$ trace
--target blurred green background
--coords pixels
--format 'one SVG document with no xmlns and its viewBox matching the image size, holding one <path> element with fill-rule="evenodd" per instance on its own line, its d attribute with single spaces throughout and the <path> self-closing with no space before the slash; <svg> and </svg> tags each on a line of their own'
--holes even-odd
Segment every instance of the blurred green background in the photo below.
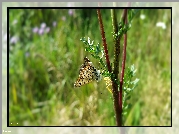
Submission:
<svg viewBox="0 0 179 134">
<path fill-rule="evenodd" d="M 79 74 L 79 68 L 83 62 L 84 55 L 92 61 L 95 66 L 100 68 L 99 63 L 87 52 L 85 52 L 83 44 L 80 40 L 81 37 L 90 37 L 96 45 L 98 42 L 102 45 L 101 37 L 97 17 L 96 9 L 10 9 L 9 12 L 9 123 L 18 121 L 18 125 L 13 123 L 8 125 L 27 126 L 70 126 L 74 125 L 85 126 L 93 125 L 106 126 L 116 126 L 114 115 L 112 95 L 106 88 L 105 81 L 93 82 L 79 88 L 74 88 L 73 85 Z M 132 104 L 129 115 L 123 123 L 127 126 L 171 126 L 171 10 L 167 9 L 143 9 L 134 17 L 131 28 L 128 32 L 126 66 L 126 68 L 134 64 L 137 70 L 136 77 L 140 79 L 138 85 L 132 93 L 130 101 Z M 111 16 L 109 9 L 102 9 L 101 12 L 108 45 L 110 60 L 113 62 L 114 45 L 113 44 Z M 120 20 L 123 9 L 117 10 L 118 21 Z M 121 60 L 120 62 L 120 71 L 121 69 Z"/>
</svg>

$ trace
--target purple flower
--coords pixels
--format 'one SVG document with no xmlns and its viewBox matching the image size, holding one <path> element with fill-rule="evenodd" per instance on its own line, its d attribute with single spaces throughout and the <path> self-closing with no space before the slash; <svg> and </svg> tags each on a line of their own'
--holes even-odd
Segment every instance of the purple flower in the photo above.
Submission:
<svg viewBox="0 0 179 134">
<path fill-rule="evenodd" d="M 56 21 L 53 21 L 52 25 L 54 26 L 52 27 L 56 27 L 57 24 Z"/>
<path fill-rule="evenodd" d="M 47 27 L 45 30 L 46 34 L 47 33 L 50 31 L 50 27 Z"/>
<path fill-rule="evenodd" d="M 63 15 L 62 20 L 65 21 L 66 19 L 65 15 L 64 17 Z"/>
<path fill-rule="evenodd" d="M 18 37 L 17 36 L 13 36 L 12 38 L 11 36 L 10 43 L 10 44 L 14 44 L 17 43 L 18 39 Z"/>
<path fill-rule="evenodd" d="M 29 51 L 28 53 L 27 51 L 25 54 L 25 57 L 29 57 L 30 55 Z"/>
<path fill-rule="evenodd" d="M 46 23 L 43 22 L 41 25 L 41 29 L 42 27 L 43 29 L 46 27 Z"/>
<path fill-rule="evenodd" d="M 44 29 L 42 28 L 40 28 L 38 32 L 40 36 L 41 35 L 44 33 Z"/>
<path fill-rule="evenodd" d="M 73 10 L 71 9 L 69 9 L 68 13 L 69 15 L 73 15 Z"/>
<path fill-rule="evenodd" d="M 39 29 L 37 28 L 39 27 L 35 27 L 32 29 L 33 33 L 37 33 Z"/>
</svg>

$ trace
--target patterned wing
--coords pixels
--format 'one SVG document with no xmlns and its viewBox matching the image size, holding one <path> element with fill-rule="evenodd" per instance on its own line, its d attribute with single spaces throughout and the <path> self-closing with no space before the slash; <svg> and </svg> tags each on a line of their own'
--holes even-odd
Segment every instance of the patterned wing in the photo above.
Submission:
<svg viewBox="0 0 179 134">
<path fill-rule="evenodd" d="M 93 81 L 94 80 L 99 80 L 100 76 L 100 71 L 96 69 L 87 57 L 84 58 L 84 63 L 81 65 L 78 79 L 77 80 L 74 85 L 74 87 L 79 87 L 83 85 L 87 84 Z"/>
</svg>

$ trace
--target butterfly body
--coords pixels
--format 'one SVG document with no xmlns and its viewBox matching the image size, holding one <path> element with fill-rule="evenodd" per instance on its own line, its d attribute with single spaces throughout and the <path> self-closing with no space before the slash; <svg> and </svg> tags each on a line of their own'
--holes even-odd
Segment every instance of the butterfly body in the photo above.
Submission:
<svg viewBox="0 0 179 134">
<path fill-rule="evenodd" d="M 83 85 L 87 84 L 95 80 L 97 81 L 101 80 L 101 77 L 100 70 L 97 70 L 87 57 L 84 58 L 84 63 L 81 65 L 78 79 L 77 80 L 74 85 L 74 87 L 79 87 Z"/>
</svg>

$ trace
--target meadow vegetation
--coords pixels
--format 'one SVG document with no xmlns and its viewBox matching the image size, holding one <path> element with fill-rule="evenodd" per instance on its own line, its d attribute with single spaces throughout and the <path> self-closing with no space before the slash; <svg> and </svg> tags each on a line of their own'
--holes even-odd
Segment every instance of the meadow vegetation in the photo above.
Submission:
<svg viewBox="0 0 179 134">
<path fill-rule="evenodd" d="M 106 88 L 106 84 L 104 80 L 97 82 L 92 82 L 79 88 L 74 88 L 74 84 L 79 74 L 79 69 L 86 55 L 96 67 L 100 69 L 99 61 L 93 58 L 89 53 L 85 51 L 83 42 L 79 40 L 83 37 L 90 38 L 95 44 L 102 43 L 96 11 L 95 9 L 10 9 L 9 12 L 9 122 L 15 122 L 18 120 L 18 125 L 25 126 L 79 126 L 89 126 L 93 125 L 104 126 L 116 126 L 115 121 L 112 94 Z M 124 123 L 125 126 L 171 126 L 171 10 L 167 9 L 141 9 L 139 13 L 134 17 L 131 28 L 128 32 L 126 63 L 126 68 L 134 65 L 137 70 L 135 78 L 141 79 L 135 88 L 130 99 L 131 105 L 128 115 Z M 102 9 L 101 11 L 108 47 L 110 60 L 113 62 L 114 52 L 114 46 L 113 41 L 111 15 L 109 9 Z M 117 9 L 118 22 L 120 20 L 123 9 Z M 122 57 L 120 57 L 120 72 L 121 70 L 121 61 Z"/>
</svg>

